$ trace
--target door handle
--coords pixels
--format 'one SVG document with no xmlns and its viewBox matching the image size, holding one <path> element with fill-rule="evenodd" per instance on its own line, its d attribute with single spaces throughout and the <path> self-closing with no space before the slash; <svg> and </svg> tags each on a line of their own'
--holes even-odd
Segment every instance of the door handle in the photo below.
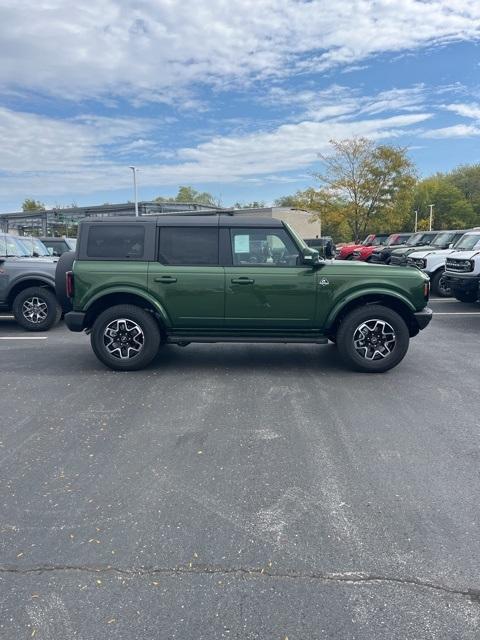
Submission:
<svg viewBox="0 0 480 640">
<path fill-rule="evenodd" d="M 236 278 L 232 278 L 231 281 L 234 284 L 252 284 L 256 281 L 254 279 L 247 277 L 240 277 Z"/>
<path fill-rule="evenodd" d="M 177 278 L 176 278 L 172 276 L 167 275 L 163 276 L 157 277 L 154 278 L 154 282 L 165 283 L 173 283 L 177 282 Z"/>
</svg>

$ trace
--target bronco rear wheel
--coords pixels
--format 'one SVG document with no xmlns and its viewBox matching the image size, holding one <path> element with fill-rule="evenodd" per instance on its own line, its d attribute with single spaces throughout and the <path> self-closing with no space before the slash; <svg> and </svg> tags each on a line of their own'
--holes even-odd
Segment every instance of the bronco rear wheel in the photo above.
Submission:
<svg viewBox="0 0 480 640">
<path fill-rule="evenodd" d="M 157 354 L 161 343 L 161 336 L 159 326 L 150 313 L 134 305 L 116 305 L 100 314 L 93 324 L 91 336 L 91 344 L 94 352 L 100 361 L 111 369 L 128 371 L 142 369 L 149 365 Z"/>
<path fill-rule="evenodd" d="M 380 305 L 366 305 L 353 310 L 343 319 L 337 332 L 337 345 L 342 359 L 353 369 L 365 372 L 384 372 L 396 366 L 404 357 L 409 347 L 409 332 L 406 324 L 402 317 L 390 308 Z"/>
</svg>

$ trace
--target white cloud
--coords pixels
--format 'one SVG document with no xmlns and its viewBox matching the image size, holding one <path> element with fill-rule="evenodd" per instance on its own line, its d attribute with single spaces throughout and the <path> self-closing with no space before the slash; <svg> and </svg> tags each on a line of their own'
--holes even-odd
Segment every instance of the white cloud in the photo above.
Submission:
<svg viewBox="0 0 480 640">
<path fill-rule="evenodd" d="M 69 122 L 1 109 L 0 113 L 0 135 L 6 144 L 0 157 L 0 171 L 7 174 L 0 182 L 0 195 L 3 199 L 31 195 L 38 197 L 75 197 L 82 194 L 130 187 L 131 177 L 124 163 L 114 162 L 106 155 L 105 146 L 117 145 L 120 150 L 136 142 L 140 133 L 145 144 L 150 140 L 146 135 L 151 125 L 148 121 L 136 121 L 123 118 L 102 120 L 86 116 Z M 318 153 L 327 149 L 329 140 L 361 135 L 376 139 L 396 137 L 430 117 L 428 113 L 398 115 L 380 119 L 366 119 L 355 121 L 332 119 L 320 122 L 306 120 L 295 124 L 285 124 L 268 131 L 236 136 L 217 136 L 194 147 L 184 147 L 165 163 L 145 163 L 140 165 L 139 183 L 144 186 L 161 186 L 187 183 L 232 183 L 252 179 L 280 181 L 282 172 L 308 168 L 318 160 Z"/>
<path fill-rule="evenodd" d="M 352 67 L 370 56 L 386 51 L 397 52 L 454 40 L 477 40 L 480 35 L 480 3 L 467 0 L 358 0 L 354 3 L 325 0 L 244 0 L 237 2 L 222 0 L 198 0 L 194 3 L 177 0 L 99 0 L 87 3 L 76 0 L 3 0 L 0 7 L 0 87 L 7 91 L 28 90 L 69 98 L 90 98 L 126 96 L 138 103 L 150 100 L 179 101 L 190 107 L 198 107 L 193 88 L 200 83 L 220 87 L 241 85 L 255 78 L 286 76 L 299 71 L 319 71 L 341 65 Z"/>
<path fill-rule="evenodd" d="M 10 174 L 25 172 L 44 172 L 60 170 L 70 171 L 106 161 L 101 151 L 103 146 L 114 146 L 111 150 L 115 152 L 115 145 L 120 145 L 140 139 L 157 126 L 152 121 L 122 117 L 111 118 L 87 115 L 68 120 L 55 119 L 30 113 L 18 112 L 0 107 L 0 138 L 2 142 L 2 151 L 0 155 L 0 171 Z"/>
<path fill-rule="evenodd" d="M 458 124 L 456 125 L 434 129 L 427 131 L 422 134 L 423 138 L 437 139 L 458 138 L 462 138 L 480 135 L 480 127 L 474 125 Z"/>
<path fill-rule="evenodd" d="M 445 104 L 444 108 L 457 114 L 458 115 L 473 119 L 480 120 L 480 104 L 476 103 L 470 104 L 458 103 L 446 105 Z"/>
</svg>

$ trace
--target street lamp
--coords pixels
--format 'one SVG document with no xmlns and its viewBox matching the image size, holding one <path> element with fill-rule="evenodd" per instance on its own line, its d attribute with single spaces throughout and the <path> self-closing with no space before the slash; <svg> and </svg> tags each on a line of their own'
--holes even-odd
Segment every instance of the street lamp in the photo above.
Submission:
<svg viewBox="0 0 480 640">
<path fill-rule="evenodd" d="M 434 204 L 430 204 L 429 206 L 430 210 L 429 224 L 429 228 L 430 232 L 432 230 L 433 220 L 433 210 Z"/>
<path fill-rule="evenodd" d="M 415 224 L 414 231 L 417 232 L 418 224 L 418 210 L 415 210 Z"/>
<path fill-rule="evenodd" d="M 134 166 L 129 166 L 129 167 L 132 171 L 133 175 L 134 193 L 135 215 L 137 218 L 139 214 L 138 211 L 138 203 L 137 186 L 137 182 L 136 175 L 138 171 L 138 169 Z"/>
</svg>

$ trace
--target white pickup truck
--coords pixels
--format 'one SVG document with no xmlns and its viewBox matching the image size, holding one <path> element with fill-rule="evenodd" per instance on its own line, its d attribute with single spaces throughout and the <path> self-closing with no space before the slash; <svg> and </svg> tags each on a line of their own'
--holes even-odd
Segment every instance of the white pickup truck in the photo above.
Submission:
<svg viewBox="0 0 480 640">
<path fill-rule="evenodd" d="M 450 287 L 454 297 L 463 302 L 475 302 L 479 299 L 480 289 L 480 227 L 477 227 L 463 236 L 461 240 L 455 247 L 455 251 L 448 255 L 446 259 L 444 277 L 446 285 Z"/>
<path fill-rule="evenodd" d="M 432 249 L 417 251 L 410 253 L 407 258 L 407 265 L 411 266 L 415 266 L 427 274 L 430 278 L 432 292 L 441 297 L 448 297 L 452 295 L 451 289 L 444 276 L 446 258 L 458 250 L 461 250 L 463 239 L 467 233 L 461 236 L 452 244 L 446 249 Z"/>
</svg>

